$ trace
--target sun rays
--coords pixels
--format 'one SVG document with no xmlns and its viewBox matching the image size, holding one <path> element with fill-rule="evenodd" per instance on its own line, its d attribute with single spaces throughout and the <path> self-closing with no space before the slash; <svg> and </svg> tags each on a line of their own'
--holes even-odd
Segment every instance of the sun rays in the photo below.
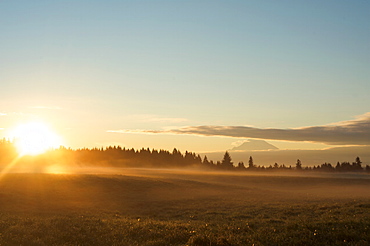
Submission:
<svg viewBox="0 0 370 246">
<path fill-rule="evenodd" d="M 41 154 L 52 148 L 58 148 L 61 144 L 61 140 L 59 136 L 54 132 L 45 124 L 41 122 L 29 122 L 16 126 L 11 133 L 11 138 L 13 138 L 18 152 L 21 156 L 28 155 L 36 155 Z"/>
</svg>

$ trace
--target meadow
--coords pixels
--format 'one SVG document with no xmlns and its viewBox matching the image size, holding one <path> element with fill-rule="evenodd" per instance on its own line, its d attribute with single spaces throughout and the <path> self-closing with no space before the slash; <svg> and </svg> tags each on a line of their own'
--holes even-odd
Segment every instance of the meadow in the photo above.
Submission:
<svg viewBox="0 0 370 246">
<path fill-rule="evenodd" d="M 86 169 L 63 174 L 41 173 L 8 173 L 0 178 L 0 245 L 208 245 L 370 245 L 370 176 L 365 174 L 328 174 L 296 175 L 280 173 L 270 173 L 200 172 L 195 170 L 137 169 Z"/>
</svg>

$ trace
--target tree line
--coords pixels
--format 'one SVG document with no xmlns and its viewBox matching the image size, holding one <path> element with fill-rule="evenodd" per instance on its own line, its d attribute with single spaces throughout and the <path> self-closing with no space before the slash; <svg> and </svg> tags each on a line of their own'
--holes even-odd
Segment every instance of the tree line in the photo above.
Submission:
<svg viewBox="0 0 370 246">
<path fill-rule="evenodd" d="M 17 157 L 19 162 L 28 162 L 37 163 L 40 165 L 50 165 L 57 164 L 80 166 L 94 166 L 142 168 L 199 168 L 215 170 L 254 171 L 262 171 L 266 170 L 277 171 L 287 171 L 291 170 L 302 171 L 316 171 L 339 172 L 370 172 L 370 165 L 362 166 L 362 162 L 358 156 L 354 162 L 338 162 L 335 166 L 329 163 L 326 163 L 311 167 L 303 167 L 302 162 L 298 159 L 294 166 L 279 165 L 277 162 L 267 167 L 255 164 L 252 156 L 250 156 L 247 165 L 241 162 L 234 166 L 230 153 L 226 151 L 221 161 L 214 162 L 205 156 L 203 158 L 198 154 L 186 151 L 183 153 L 175 148 L 172 152 L 165 150 L 160 150 L 145 148 L 138 150 L 126 148 L 119 146 L 111 146 L 103 148 L 86 148 L 76 149 L 66 148 L 62 146 L 57 149 L 53 149 L 43 154 L 33 157 L 26 156 L 19 158 L 15 147 L 11 141 L 4 139 L 0 141 L 0 164 L 5 165 L 13 160 Z"/>
<path fill-rule="evenodd" d="M 243 162 L 239 162 L 236 167 L 231 160 L 230 153 L 226 152 L 222 161 L 217 163 L 221 168 L 226 169 L 251 170 L 257 171 L 264 170 L 286 170 L 309 171 L 314 171 L 337 172 L 362 172 L 366 171 L 366 172 L 370 173 L 370 165 L 362 166 L 362 162 L 360 157 L 356 157 L 354 162 L 350 163 L 351 162 L 339 162 L 334 166 L 330 163 L 324 163 L 320 165 L 303 167 L 301 162 L 298 158 L 294 167 L 283 165 L 285 164 L 279 165 L 278 163 L 274 163 L 274 165 L 269 165 L 268 167 L 262 166 L 258 166 L 254 164 L 253 158 L 251 155 L 248 161 L 248 165 L 247 168 Z"/>
</svg>

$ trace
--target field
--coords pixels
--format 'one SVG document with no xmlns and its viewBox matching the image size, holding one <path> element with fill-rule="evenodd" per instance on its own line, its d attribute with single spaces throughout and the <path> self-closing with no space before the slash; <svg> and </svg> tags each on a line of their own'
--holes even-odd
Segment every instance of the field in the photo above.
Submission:
<svg viewBox="0 0 370 246">
<path fill-rule="evenodd" d="M 184 170 L 119 169 L 121 170 L 83 170 L 79 173 L 66 174 L 16 173 L 4 174 L 0 180 L 0 245 L 208 245 L 370 245 L 370 176 L 363 174 L 326 174 L 311 176 L 297 176 L 278 174 L 246 174 L 203 172 Z"/>
</svg>

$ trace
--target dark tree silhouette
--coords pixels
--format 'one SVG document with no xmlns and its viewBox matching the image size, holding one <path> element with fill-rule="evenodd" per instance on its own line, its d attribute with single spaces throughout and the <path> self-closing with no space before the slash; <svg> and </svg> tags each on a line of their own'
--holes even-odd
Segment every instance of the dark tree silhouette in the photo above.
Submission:
<svg viewBox="0 0 370 246">
<path fill-rule="evenodd" d="M 203 164 L 207 166 L 210 164 L 210 163 L 206 155 L 205 155 L 203 160 Z"/>
<path fill-rule="evenodd" d="M 336 171 L 343 172 L 359 172 L 364 171 L 364 170 L 361 165 L 362 163 L 359 157 L 356 157 L 355 162 L 352 162 L 352 164 L 348 162 L 344 162 L 340 163 L 338 162 L 335 168 Z"/>
<path fill-rule="evenodd" d="M 335 167 L 336 170 L 339 170 L 341 166 L 340 162 L 338 161 Z"/>
<path fill-rule="evenodd" d="M 230 169 L 234 167 L 233 164 L 230 154 L 229 154 L 227 150 L 224 155 L 223 159 L 221 163 L 221 167 L 226 169 Z"/>
<path fill-rule="evenodd" d="M 114 167 L 134 167 L 157 168 L 184 168 L 193 167 L 205 170 L 219 169 L 240 171 L 245 170 L 261 171 L 268 170 L 272 171 L 289 170 L 303 170 L 308 172 L 312 171 L 331 172 L 370 172 L 370 167 L 367 162 L 363 169 L 360 157 L 356 157 L 354 162 L 339 162 L 334 166 L 329 163 L 325 163 L 320 165 L 302 168 L 302 163 L 298 158 L 294 168 L 276 163 L 268 167 L 255 165 L 251 155 L 248 162 L 248 168 L 246 168 L 243 162 L 239 162 L 236 168 L 234 166 L 230 154 L 226 151 L 222 161 L 213 162 L 204 156 L 203 161 L 201 155 L 186 151 L 184 155 L 176 148 L 171 152 L 164 150 L 160 150 L 145 148 L 139 150 L 124 148 L 117 146 L 113 146 L 89 149 L 89 148 L 74 149 L 66 148 L 62 146 L 58 149 L 51 150 L 44 154 L 42 154 L 37 157 L 28 158 L 20 157 L 13 142 L 5 139 L 0 140 L 0 169 L 15 159 L 28 165 L 28 160 L 34 160 L 33 163 L 37 163 L 43 166 L 52 165 L 55 163 L 61 163 L 67 166 L 91 166 Z"/>
<path fill-rule="evenodd" d="M 302 170 L 302 164 L 300 160 L 298 158 L 296 164 L 296 169 L 298 170 Z"/>
<path fill-rule="evenodd" d="M 255 168 L 254 162 L 252 156 L 250 156 L 248 163 L 248 168 L 251 169 Z"/>
<path fill-rule="evenodd" d="M 359 157 L 356 157 L 355 162 L 352 163 L 353 169 L 359 171 L 363 170 L 362 166 L 361 165 L 362 163 Z"/>
<path fill-rule="evenodd" d="M 320 170 L 323 171 L 333 171 L 335 170 L 333 166 L 332 167 L 331 163 L 325 163 L 321 165 Z"/>
<path fill-rule="evenodd" d="M 368 172 L 370 172 L 370 166 L 368 165 L 365 166 L 365 171 Z"/>
<path fill-rule="evenodd" d="M 237 168 L 241 170 L 247 169 L 246 168 L 243 162 L 239 162 L 238 165 L 239 166 Z"/>
</svg>

